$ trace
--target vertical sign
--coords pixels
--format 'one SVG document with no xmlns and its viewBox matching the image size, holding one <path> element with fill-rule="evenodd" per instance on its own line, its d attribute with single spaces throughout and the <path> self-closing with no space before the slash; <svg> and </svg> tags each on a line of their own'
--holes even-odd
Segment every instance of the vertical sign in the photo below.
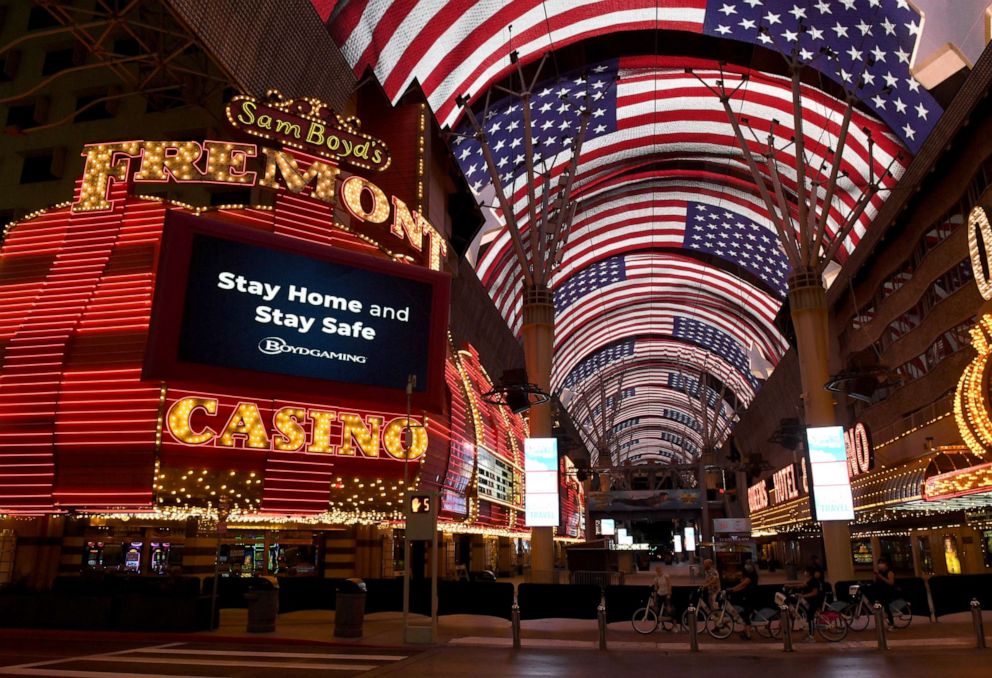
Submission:
<svg viewBox="0 0 992 678">
<path fill-rule="evenodd" d="M 615 533 L 615 519 L 603 519 L 599 521 L 601 528 L 600 534 L 604 536 L 613 536 Z"/>
<path fill-rule="evenodd" d="M 559 494 L 557 438 L 526 438 L 525 443 L 525 526 L 530 527 L 553 527 L 559 525 Z"/>
<path fill-rule="evenodd" d="M 813 505 L 816 519 L 820 521 L 849 521 L 854 519 L 853 500 L 848 472 L 849 467 L 843 427 L 839 426 L 807 428 L 807 438 L 813 485 Z"/>
<path fill-rule="evenodd" d="M 686 527 L 684 530 L 684 546 L 686 551 L 695 551 L 696 549 L 695 527 Z"/>
<path fill-rule="evenodd" d="M 406 539 L 414 541 L 421 541 L 432 540 L 435 535 L 438 510 L 437 509 L 437 494 L 432 492 L 416 492 L 408 496 L 405 509 L 406 527 Z"/>
<path fill-rule="evenodd" d="M 674 553 L 680 553 L 683 551 L 682 540 L 682 536 L 678 534 L 673 535 L 674 543 L 674 547 L 673 549 Z"/>
</svg>

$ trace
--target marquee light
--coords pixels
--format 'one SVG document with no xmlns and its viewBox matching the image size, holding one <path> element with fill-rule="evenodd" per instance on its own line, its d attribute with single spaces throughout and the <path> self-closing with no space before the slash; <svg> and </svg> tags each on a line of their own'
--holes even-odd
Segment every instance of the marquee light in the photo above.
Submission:
<svg viewBox="0 0 992 678">
<path fill-rule="evenodd" d="M 449 247 L 442 234 L 419 212 L 409 209 L 403 201 L 395 197 L 390 198 L 375 184 L 361 177 L 351 176 L 342 180 L 339 168 L 333 161 L 272 148 L 240 143 L 206 140 L 202 142 L 190 141 L 130 141 L 87 145 L 84 149 L 85 165 L 78 199 L 72 206 L 72 212 L 110 210 L 121 195 L 111 198 L 114 186 L 132 181 L 142 184 L 164 183 L 234 184 L 247 187 L 257 186 L 300 195 L 309 188 L 311 197 L 333 207 L 339 198 L 356 222 L 387 226 L 390 234 L 417 254 L 426 251 L 426 264 L 433 270 L 440 270 Z M 362 195 L 370 196 L 372 206 L 367 211 L 362 204 Z M 254 159 L 262 166 L 250 170 L 249 161 Z"/>
<path fill-rule="evenodd" d="M 954 412 L 959 431 L 965 443 L 974 454 L 980 457 L 984 457 L 988 449 L 992 447 L 992 419 L 990 415 L 988 362 L 992 348 L 992 316 L 984 314 L 970 331 L 972 343 L 978 355 L 966 367 L 957 385 L 954 401 Z"/>
<path fill-rule="evenodd" d="M 245 447 L 290 452 L 302 451 L 307 442 L 306 453 L 373 458 L 380 457 L 380 450 L 389 458 L 404 461 L 415 461 L 424 455 L 428 446 L 428 436 L 425 424 L 417 420 L 394 416 L 387 424 L 384 416 L 298 406 L 283 406 L 273 414 L 271 430 L 265 423 L 258 404 L 254 402 L 237 402 L 222 428 L 217 429 L 207 426 L 194 426 L 192 420 L 217 416 L 219 400 L 215 398 L 190 396 L 178 399 L 168 408 L 166 433 L 177 443 L 192 446 L 236 447 L 239 440 Z M 412 433 L 410 450 L 404 448 L 403 433 L 408 427 Z M 337 433 L 332 430 L 334 422 L 339 422 Z"/>
<path fill-rule="evenodd" d="M 968 221 L 968 244 L 974 278 L 980 293 L 985 300 L 992 300 L 992 245 L 992 230 L 985 209 L 980 205 L 974 207 L 969 214 Z"/>
</svg>

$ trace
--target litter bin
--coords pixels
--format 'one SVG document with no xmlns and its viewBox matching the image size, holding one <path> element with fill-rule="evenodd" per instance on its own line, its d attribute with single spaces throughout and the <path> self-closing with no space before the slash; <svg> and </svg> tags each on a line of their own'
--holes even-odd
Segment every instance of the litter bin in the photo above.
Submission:
<svg viewBox="0 0 992 678">
<path fill-rule="evenodd" d="M 266 633 L 275 631 L 279 605 L 279 590 L 278 580 L 274 577 L 254 577 L 250 583 L 245 596 L 247 603 L 247 633 Z"/>
<path fill-rule="evenodd" d="M 363 580 L 356 578 L 352 578 L 341 581 L 336 590 L 334 637 L 353 638 L 361 637 L 363 633 L 363 625 L 367 587 Z"/>
</svg>

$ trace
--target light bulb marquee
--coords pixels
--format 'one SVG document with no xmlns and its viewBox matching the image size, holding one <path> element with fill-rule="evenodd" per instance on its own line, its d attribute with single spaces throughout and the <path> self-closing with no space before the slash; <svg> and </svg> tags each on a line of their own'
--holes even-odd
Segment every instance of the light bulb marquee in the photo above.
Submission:
<svg viewBox="0 0 992 678">
<path fill-rule="evenodd" d="M 992 418 L 990 418 L 989 383 L 988 363 L 992 349 L 992 316 L 985 313 L 971 330 L 972 344 L 976 351 L 976 356 L 966 367 L 957 385 L 954 401 L 954 412 L 959 431 L 965 443 L 976 456 L 984 457 L 988 449 L 992 448 Z"/>
</svg>

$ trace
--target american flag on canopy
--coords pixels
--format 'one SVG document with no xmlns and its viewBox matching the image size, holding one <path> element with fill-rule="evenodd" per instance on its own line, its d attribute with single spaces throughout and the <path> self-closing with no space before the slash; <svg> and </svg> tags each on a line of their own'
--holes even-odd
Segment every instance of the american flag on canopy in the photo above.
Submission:
<svg viewBox="0 0 992 678">
<path fill-rule="evenodd" d="M 679 423 L 697 432 L 701 431 L 701 426 L 695 418 L 681 411 L 668 408 L 662 408 L 662 417 Z"/>
<path fill-rule="evenodd" d="M 695 319 L 677 315 L 674 319 L 672 336 L 698 345 L 721 357 L 735 367 L 753 386 L 757 387 L 757 381 L 750 373 L 746 351 L 735 339 L 725 332 L 708 324 Z"/>
<path fill-rule="evenodd" d="M 460 114 L 455 98 L 466 93 L 476 97 L 514 69 L 507 56 L 514 49 L 525 64 L 572 43 L 608 33 L 642 30 L 680 30 L 750 43 L 796 55 L 835 81 L 851 88 L 861 83 L 860 98 L 896 131 L 915 153 L 942 111 L 910 74 L 910 62 L 922 27 L 922 18 L 907 0 L 518 0 L 420 0 L 310 0 L 357 76 L 370 67 L 394 103 L 417 79 L 441 125 L 454 125 Z"/>
<path fill-rule="evenodd" d="M 693 457 L 697 456 L 699 452 L 699 448 L 695 443 L 676 433 L 667 430 L 663 430 L 660 436 L 662 441 L 669 443 L 678 448 L 680 448 Z"/>
<path fill-rule="evenodd" d="M 632 356 L 634 352 L 634 340 L 626 340 L 603 348 L 586 358 L 571 371 L 563 382 L 563 386 L 570 389 L 604 367 L 622 360 L 627 357 Z"/>
</svg>

